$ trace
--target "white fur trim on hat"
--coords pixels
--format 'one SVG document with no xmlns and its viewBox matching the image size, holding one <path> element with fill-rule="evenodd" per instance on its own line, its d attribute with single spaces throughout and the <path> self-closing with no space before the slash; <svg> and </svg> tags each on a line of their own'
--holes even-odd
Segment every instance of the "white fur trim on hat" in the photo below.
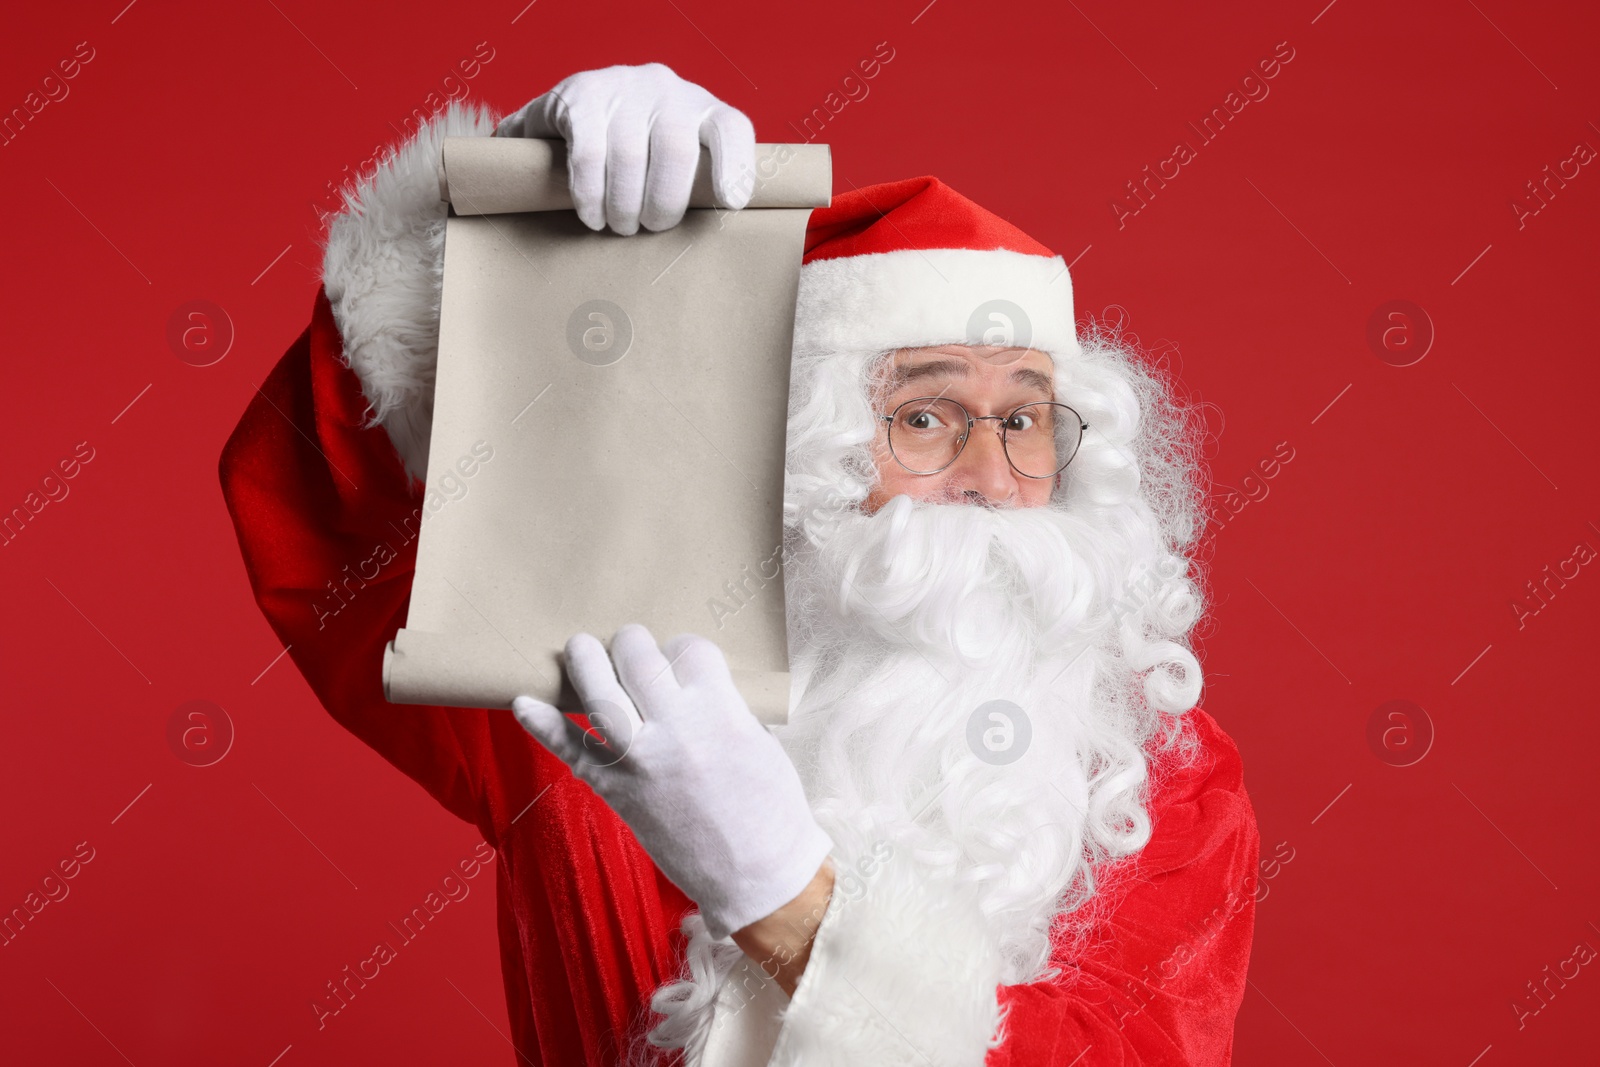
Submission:
<svg viewBox="0 0 1600 1067">
<path fill-rule="evenodd" d="M 794 350 L 797 357 L 849 350 L 879 350 L 947 344 L 995 344 L 1033 348 L 1057 356 L 1078 352 L 1070 276 L 1063 258 L 1022 253 L 1010 250 L 912 249 L 819 260 L 803 265 L 799 282 Z"/>
<path fill-rule="evenodd" d="M 495 129 L 496 116 L 488 106 L 452 101 L 378 164 L 371 175 L 344 193 L 345 207 L 331 222 L 323 259 L 323 283 L 343 342 L 344 358 L 359 379 L 376 423 L 383 426 L 412 478 L 425 481 L 431 427 L 438 338 L 443 249 L 447 205 L 441 200 L 437 172 L 443 137 L 488 135 Z"/>
</svg>

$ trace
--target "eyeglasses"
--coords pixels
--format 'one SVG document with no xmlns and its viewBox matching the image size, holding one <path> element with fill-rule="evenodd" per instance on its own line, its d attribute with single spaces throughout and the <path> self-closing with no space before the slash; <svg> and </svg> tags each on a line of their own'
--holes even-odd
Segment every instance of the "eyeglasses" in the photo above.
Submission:
<svg viewBox="0 0 1600 1067">
<path fill-rule="evenodd" d="M 1068 405 L 1051 402 L 1023 404 L 1006 415 L 972 416 L 960 403 L 943 397 L 922 397 L 903 402 L 890 414 L 877 416 L 888 425 L 887 435 L 890 452 L 901 467 L 914 474 L 937 474 L 952 465 L 963 451 L 976 421 L 996 420 L 1004 452 L 1011 467 L 1021 476 L 1034 479 L 1051 478 L 1063 470 L 1074 458 L 1088 424 Z"/>
</svg>

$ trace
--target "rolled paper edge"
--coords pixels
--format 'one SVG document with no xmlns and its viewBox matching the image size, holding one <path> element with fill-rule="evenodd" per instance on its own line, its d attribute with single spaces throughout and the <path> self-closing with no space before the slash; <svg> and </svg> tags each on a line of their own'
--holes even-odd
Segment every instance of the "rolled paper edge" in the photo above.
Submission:
<svg viewBox="0 0 1600 1067">
<path fill-rule="evenodd" d="M 471 215 L 570 210 L 573 206 L 567 183 L 566 143 L 558 139 L 523 138 L 448 137 L 443 140 L 438 168 L 442 199 L 451 203 L 457 215 Z M 756 145 L 756 177 L 746 210 L 816 208 L 831 204 L 832 175 L 831 146 L 813 143 L 762 143 Z M 689 203 L 691 209 L 719 209 L 712 191 L 710 149 L 702 145 Z"/>
</svg>

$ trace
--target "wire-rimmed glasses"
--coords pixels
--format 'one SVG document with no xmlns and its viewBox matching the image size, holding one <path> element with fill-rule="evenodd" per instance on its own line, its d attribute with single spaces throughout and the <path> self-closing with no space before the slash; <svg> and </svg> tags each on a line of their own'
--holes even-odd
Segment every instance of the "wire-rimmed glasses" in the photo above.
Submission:
<svg viewBox="0 0 1600 1067">
<path fill-rule="evenodd" d="M 1021 476 L 1033 479 L 1051 478 L 1062 471 L 1074 458 L 1088 425 L 1070 405 L 1053 402 L 1034 402 L 1018 406 L 1006 415 L 972 416 L 962 404 L 945 397 L 922 397 L 904 401 L 889 414 L 877 416 L 886 423 L 890 453 L 905 470 L 920 475 L 939 473 L 952 465 L 964 450 L 976 421 L 996 420 L 1007 462 Z"/>
</svg>

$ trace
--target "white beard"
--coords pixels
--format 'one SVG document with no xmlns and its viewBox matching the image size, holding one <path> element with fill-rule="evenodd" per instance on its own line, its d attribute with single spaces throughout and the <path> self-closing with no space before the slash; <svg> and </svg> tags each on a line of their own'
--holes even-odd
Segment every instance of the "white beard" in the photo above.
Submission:
<svg viewBox="0 0 1600 1067">
<path fill-rule="evenodd" d="M 793 670 L 804 690 L 787 726 L 776 731 L 801 775 L 818 820 L 847 854 L 850 842 L 887 839 L 910 848 L 927 869 L 975 883 L 1009 983 L 1037 980 L 1048 963 L 1052 920 L 1092 896 L 1094 861 L 1130 854 L 1148 840 L 1149 822 L 1140 797 L 1153 719 L 1123 685 L 1114 602 L 1127 567 L 1103 532 L 1059 508 L 996 509 L 972 505 L 916 504 L 900 496 L 872 516 L 849 512 L 790 540 L 787 594 Z"/>
<path fill-rule="evenodd" d="M 795 352 L 785 484 L 785 577 L 794 701 L 789 723 L 775 731 L 798 770 L 817 819 L 835 841 L 836 895 L 852 899 L 851 862 L 888 840 L 930 873 L 973 885 L 1006 985 L 1048 977 L 1053 932 L 1071 948 L 1094 924 L 1106 877 L 1149 841 L 1147 752 L 1194 749 L 1184 714 L 1199 701 L 1203 674 L 1187 640 L 1205 605 L 1194 565 L 1183 553 L 1201 532 L 1200 424 L 1110 329 L 1087 331 L 1079 353 L 1056 366 L 1057 395 L 1070 397 L 1092 427 L 1065 481 L 1044 507 L 1006 509 L 894 499 L 872 516 L 857 510 L 875 479 L 870 451 L 877 422 L 864 387 L 884 353 L 858 350 Z M 651 1007 L 666 1017 L 636 1047 L 691 1048 L 706 1038 L 718 989 L 744 958 L 736 944 L 712 941 L 698 914 L 689 914 L 684 974 L 658 989 Z M 1007 701 L 1016 727 L 1007 744 L 1005 720 L 986 717 L 993 701 Z"/>
</svg>

